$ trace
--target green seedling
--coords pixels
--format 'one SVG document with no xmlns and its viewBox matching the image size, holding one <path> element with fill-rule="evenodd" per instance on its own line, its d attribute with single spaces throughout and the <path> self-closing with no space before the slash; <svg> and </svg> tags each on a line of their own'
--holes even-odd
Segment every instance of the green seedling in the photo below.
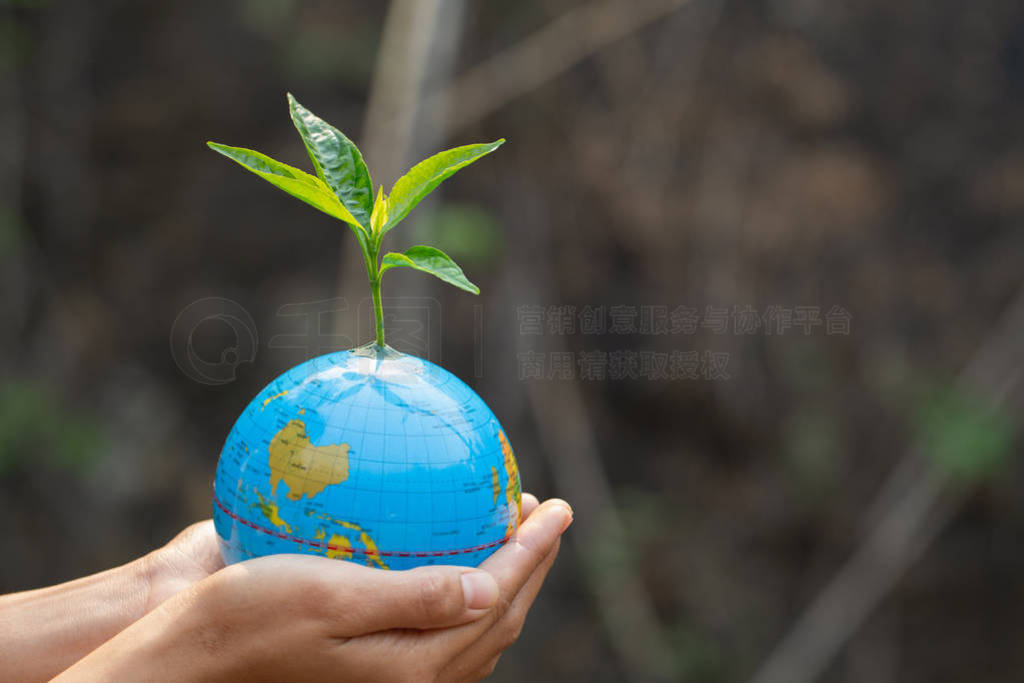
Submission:
<svg viewBox="0 0 1024 683">
<path fill-rule="evenodd" d="M 418 203 L 454 173 L 493 151 L 504 143 L 504 138 L 489 143 L 461 146 L 438 153 L 417 164 L 394 183 L 390 194 L 385 194 L 383 185 L 378 186 L 375 200 L 371 177 L 360 151 L 354 143 L 339 130 L 321 119 L 304 107 L 289 93 L 287 97 L 292 120 L 303 141 L 315 171 L 315 176 L 275 160 L 257 151 L 210 142 L 208 146 L 284 191 L 348 225 L 358 241 L 365 261 L 374 307 L 377 345 L 385 347 L 381 295 L 381 280 L 384 273 L 393 267 L 408 267 L 428 273 L 463 290 L 478 294 L 480 289 L 467 279 L 462 270 L 448 255 L 436 247 L 422 245 L 414 246 L 401 253 L 391 252 L 380 255 L 383 236 L 401 222 Z"/>
</svg>

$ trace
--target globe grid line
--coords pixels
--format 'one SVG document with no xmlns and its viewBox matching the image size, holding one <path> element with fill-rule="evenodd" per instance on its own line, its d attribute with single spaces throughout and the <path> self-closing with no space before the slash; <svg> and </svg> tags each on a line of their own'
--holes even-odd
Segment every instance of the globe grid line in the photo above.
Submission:
<svg viewBox="0 0 1024 683">
<path fill-rule="evenodd" d="M 511 538 L 511 534 L 507 534 L 501 539 L 469 548 L 437 551 L 386 551 L 382 550 L 372 551 L 355 547 L 337 546 L 324 542 L 305 539 L 267 528 L 238 515 L 224 505 L 215 492 L 213 498 L 214 503 L 227 515 L 236 522 L 262 533 L 282 539 L 321 549 L 337 551 L 351 552 L 363 555 L 389 557 L 429 557 L 450 556 L 469 554 L 504 544 Z"/>
<path fill-rule="evenodd" d="M 268 430 L 248 416 L 253 429 L 258 430 L 261 436 L 259 442 L 260 450 L 265 450 L 272 440 L 273 434 L 295 417 L 277 407 L 274 411 L 277 422 L 272 430 Z M 346 482 L 346 488 L 353 492 L 382 493 L 379 489 L 357 486 L 359 468 L 353 467 L 353 478 Z M 348 459 L 354 464 L 386 464 L 386 459 L 362 457 L 355 455 L 360 452 L 353 448 Z M 464 492 L 452 478 L 453 489 L 434 490 L 430 481 L 428 491 L 415 491 L 419 493 L 429 493 L 458 494 Z M 379 436 L 385 439 L 389 436 L 386 432 L 378 432 L 366 429 L 368 413 L 364 411 L 363 420 L 363 429 L 359 432 L 359 436 L 368 435 Z M 432 460 L 409 460 L 409 449 L 404 449 L 405 466 L 422 466 L 434 464 Z M 482 514 L 469 515 L 451 520 L 444 520 L 445 523 L 456 523 L 460 521 L 487 519 L 490 515 L 489 511 Z M 430 450 L 427 444 L 428 433 L 419 432 L 416 436 L 424 441 L 424 451 Z M 389 409 L 363 405 L 365 411 L 390 412 Z M 344 422 L 350 421 L 353 406 L 346 406 L 346 416 Z M 250 463 L 241 463 L 240 472 L 244 473 Z M 301 476 L 302 481 L 307 482 L 311 479 L 308 473 Z M 487 454 L 499 453 L 500 448 L 491 448 Z M 270 392 L 274 385 L 268 385 L 261 394 Z M 323 400 L 329 400 L 328 395 L 318 395 Z M 404 489 L 407 504 L 409 491 Z M 483 420 L 474 425 L 484 425 Z M 272 467 L 267 468 L 272 471 L 279 471 Z M 378 520 L 380 516 L 378 508 Z"/>
<path fill-rule="evenodd" d="M 383 437 L 389 436 L 386 432 L 381 432 L 365 428 L 370 412 L 377 412 L 387 414 L 393 411 L 393 408 L 362 404 L 358 406 L 364 411 L 362 434 Z M 329 403 L 334 400 L 330 393 L 322 393 L 310 390 L 311 394 L 325 403 Z M 485 424 L 486 420 L 473 421 L 463 418 L 467 426 L 473 430 Z M 254 403 L 266 393 L 270 393 L 272 389 L 278 388 L 275 383 L 264 388 L 257 396 Z M 275 413 L 286 424 L 290 417 L 282 410 L 276 408 Z M 429 460 L 421 461 L 415 461 L 406 464 L 423 465 L 434 464 Z M 366 458 L 364 462 L 382 462 L 384 461 Z M 424 437 L 431 435 L 429 432 L 422 432 L 418 435 Z M 442 387 L 452 382 L 447 380 L 438 385 Z M 352 406 L 349 405 L 347 415 L 351 413 Z M 472 409 L 471 414 L 475 416 L 478 411 Z M 287 398 L 281 396 L 281 401 L 287 402 Z M 251 420 L 255 427 L 258 423 L 254 420 Z M 296 407 L 303 407 L 296 403 Z M 260 412 L 265 409 L 261 407 Z M 469 389 L 468 385 L 464 386 Z"/>
</svg>

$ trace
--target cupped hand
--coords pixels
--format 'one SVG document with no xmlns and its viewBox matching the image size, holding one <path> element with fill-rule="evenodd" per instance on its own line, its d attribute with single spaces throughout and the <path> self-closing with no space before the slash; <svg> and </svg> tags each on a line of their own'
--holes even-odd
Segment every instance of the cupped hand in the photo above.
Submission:
<svg viewBox="0 0 1024 683">
<path fill-rule="evenodd" d="M 517 638 L 528 610 L 557 554 L 560 535 L 572 521 L 568 504 L 554 499 L 541 505 L 529 494 L 523 496 L 524 521 L 513 537 L 478 569 L 444 566 L 389 572 L 314 556 L 278 555 L 255 559 L 220 569 L 167 599 L 159 607 L 66 671 L 58 680 L 159 680 L 448 681 L 477 680 L 489 674 L 502 651 Z M 182 540 L 179 551 L 190 561 L 175 565 L 170 553 L 167 567 L 177 567 L 183 583 L 212 568 L 200 530 Z"/>
</svg>

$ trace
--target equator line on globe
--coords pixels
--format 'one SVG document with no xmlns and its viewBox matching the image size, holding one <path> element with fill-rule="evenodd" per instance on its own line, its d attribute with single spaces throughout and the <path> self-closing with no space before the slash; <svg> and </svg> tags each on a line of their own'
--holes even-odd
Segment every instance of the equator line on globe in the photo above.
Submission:
<svg viewBox="0 0 1024 683">
<path fill-rule="evenodd" d="M 339 131 L 311 113 L 288 95 L 291 116 L 317 172 L 312 175 L 251 150 L 210 143 L 210 147 L 292 195 L 349 225 L 363 251 L 374 304 L 376 339 L 363 346 L 310 359 L 274 379 L 249 404 L 233 426 L 222 451 L 214 484 L 213 513 L 224 560 L 229 563 L 274 553 L 311 553 L 387 569 L 403 569 L 428 564 L 477 565 L 504 543 L 518 527 L 521 509 L 521 487 L 515 456 L 500 423 L 483 400 L 457 377 L 431 362 L 394 350 L 385 344 L 380 289 L 382 275 L 392 267 L 412 267 L 473 293 L 480 292 L 445 253 L 430 246 L 414 246 L 402 253 L 380 254 L 382 237 L 444 179 L 500 146 L 504 141 L 455 148 L 427 158 L 397 181 L 388 196 L 380 186 L 374 201 L 370 176 L 358 148 Z"/>
</svg>

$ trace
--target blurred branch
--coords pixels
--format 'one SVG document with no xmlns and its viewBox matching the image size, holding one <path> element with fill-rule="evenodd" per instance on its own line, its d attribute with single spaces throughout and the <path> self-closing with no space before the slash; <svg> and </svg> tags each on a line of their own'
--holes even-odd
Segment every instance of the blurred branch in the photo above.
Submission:
<svg viewBox="0 0 1024 683">
<path fill-rule="evenodd" d="M 559 75 L 605 47 L 685 5 L 690 0 L 603 0 L 569 10 L 525 39 L 472 68 L 452 82 L 431 71 L 432 65 L 445 64 L 451 69 L 453 54 L 437 50 L 437 46 L 458 44 L 462 28 L 462 0 L 393 0 L 389 8 L 365 119 L 363 151 L 378 180 L 396 178 L 410 161 L 415 143 L 421 149 L 429 136 L 441 142 L 445 135 L 474 122 Z M 340 293 L 360 291 L 364 288 L 361 257 L 351 248 L 343 251 L 339 287 Z M 350 302 L 349 315 L 339 316 L 335 332 L 358 344 L 357 302 Z M 425 87 L 433 87 L 433 91 L 424 96 Z M 432 153 L 434 144 L 423 151 Z"/>
<path fill-rule="evenodd" d="M 460 43 L 464 0 L 393 0 L 389 8 L 364 120 L 363 145 L 368 164 L 378 177 L 376 182 L 388 184 L 408 168 L 413 156 L 428 147 L 432 153 L 439 133 L 437 126 L 422 116 L 421 101 L 425 88 L 450 80 L 454 49 Z M 419 138 L 426 134 L 432 141 L 425 142 Z M 437 106 L 443 110 L 447 104 L 440 101 Z"/>
<path fill-rule="evenodd" d="M 705 0 L 697 4 L 685 14 L 681 13 L 668 22 L 656 46 L 648 77 L 644 80 L 638 96 L 638 113 L 628 131 L 623 177 L 629 179 L 636 191 L 645 189 L 655 196 L 647 203 L 652 206 L 661 206 L 677 160 L 680 140 L 686 128 L 680 119 L 690 110 L 696 91 L 696 82 L 703 68 L 714 30 L 723 16 L 724 0 Z"/>
<path fill-rule="evenodd" d="M 566 12 L 523 40 L 468 70 L 448 86 L 427 96 L 423 103 L 424 117 L 442 122 L 449 133 L 478 121 L 512 101 L 564 73 L 577 64 L 608 46 L 687 4 L 688 0 L 604 0 L 585 4 Z M 449 101 L 456 105 L 448 112 Z"/>
<path fill-rule="evenodd" d="M 849 560 L 815 598 L 752 679 L 753 683 L 803 683 L 817 679 L 843 646 L 877 607 L 957 512 L 974 487 L 956 478 L 951 469 L 928 457 L 928 434 L 921 434 L 903 459 L 894 469 L 866 516 L 870 526 L 860 546 Z M 1024 291 L 1022 289 L 995 330 L 958 378 L 958 388 L 984 405 L 985 410 L 997 411 L 1020 400 L 1019 394 L 1024 373 Z"/>
<path fill-rule="evenodd" d="M 630 538 L 616 507 L 611 486 L 600 458 L 600 447 L 577 384 L 570 382 L 529 383 L 527 394 L 534 419 L 559 492 L 571 502 L 576 511 L 573 536 L 580 552 L 588 580 L 613 648 L 630 680 L 670 680 L 673 668 L 673 657 L 650 596 L 634 569 Z"/>
<path fill-rule="evenodd" d="M 602 621 L 613 653 L 627 681 L 675 681 L 673 653 L 650 596 L 636 570 L 635 545 L 618 512 L 611 484 L 600 454 L 602 449 L 578 383 L 566 381 L 534 381 L 518 384 L 525 391 L 529 413 L 538 430 L 541 452 L 548 464 L 557 493 L 571 502 L 576 514 L 570 538 L 579 557 L 587 587 Z M 512 297 L 519 301 L 557 301 L 559 295 L 549 276 L 554 270 L 550 263 L 552 231 L 543 193 L 537 191 L 525 174 L 511 174 L 515 185 L 507 195 L 520 224 L 517 240 L 511 245 L 507 280 L 497 296 Z M 546 352 L 563 350 L 555 337 L 548 336 Z M 522 334 L 513 342 L 519 351 L 526 351 Z"/>
<path fill-rule="evenodd" d="M 443 135 L 438 118 L 423 117 L 422 94 L 426 87 L 449 81 L 456 48 L 461 41 L 465 0 L 393 0 L 389 7 L 364 121 L 362 147 L 368 166 L 373 170 L 377 183 L 391 183 L 420 156 L 436 151 Z M 339 284 L 340 294 L 365 291 L 364 265 L 359 250 L 346 248 L 343 252 Z M 335 333 L 348 338 L 352 344 L 359 344 L 358 300 L 349 302 L 348 315 L 338 316 Z M 440 99 L 435 105 L 440 113 L 446 108 L 446 102 Z M 401 296 L 393 291 L 392 296 Z"/>
</svg>

